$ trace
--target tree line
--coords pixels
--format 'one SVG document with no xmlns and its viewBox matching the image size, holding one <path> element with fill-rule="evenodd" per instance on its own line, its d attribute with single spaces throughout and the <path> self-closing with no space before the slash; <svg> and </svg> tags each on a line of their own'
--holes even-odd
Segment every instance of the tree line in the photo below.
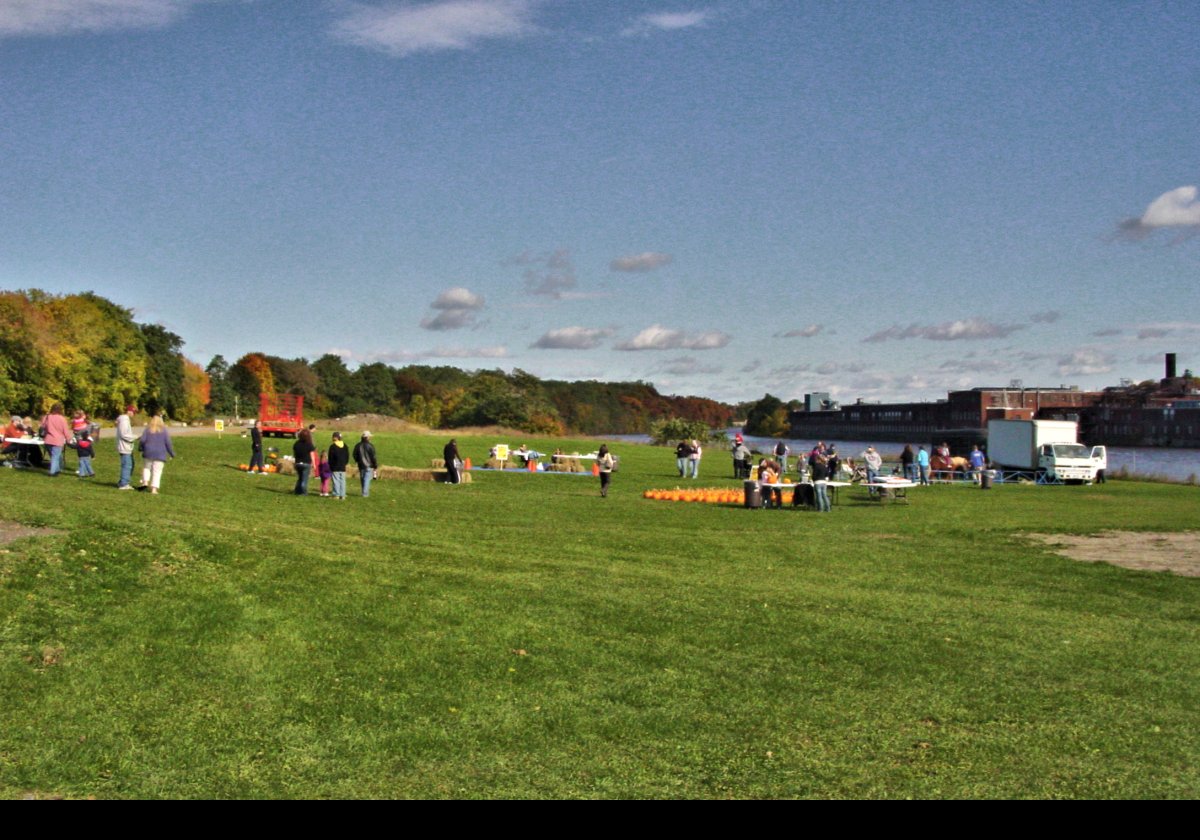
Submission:
<svg viewBox="0 0 1200 840">
<path fill-rule="evenodd" d="M 219 354 L 204 368 L 182 355 L 183 339 L 161 326 L 135 323 L 132 312 L 90 292 L 57 296 L 35 290 L 0 293 L 0 410 L 38 415 L 57 400 L 95 416 L 114 416 L 130 403 L 187 423 L 208 416 L 256 416 L 260 394 L 303 394 L 308 411 L 320 417 L 375 413 L 400 417 L 430 427 L 501 425 L 539 434 L 635 434 L 647 432 L 654 420 L 673 416 L 720 429 L 732 423 L 734 407 L 703 397 L 661 395 L 649 382 L 547 381 L 521 370 L 463 370 L 452 366 L 364 364 L 351 370 L 339 356 L 327 354 L 313 361 L 251 352 L 231 363 Z"/>
</svg>

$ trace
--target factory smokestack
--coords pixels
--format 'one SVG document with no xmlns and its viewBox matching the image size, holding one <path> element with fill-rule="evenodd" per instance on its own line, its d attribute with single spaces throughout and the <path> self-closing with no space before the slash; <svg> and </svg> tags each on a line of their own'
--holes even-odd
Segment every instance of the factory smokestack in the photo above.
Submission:
<svg viewBox="0 0 1200 840">
<path fill-rule="evenodd" d="M 1172 379 L 1176 377 L 1176 353 L 1167 353 L 1165 356 L 1165 374 L 1167 379 Z"/>
</svg>

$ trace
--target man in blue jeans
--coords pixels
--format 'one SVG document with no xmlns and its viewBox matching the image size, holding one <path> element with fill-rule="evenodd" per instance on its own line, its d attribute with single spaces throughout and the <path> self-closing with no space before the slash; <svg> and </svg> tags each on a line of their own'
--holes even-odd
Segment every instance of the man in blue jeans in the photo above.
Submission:
<svg viewBox="0 0 1200 840">
<path fill-rule="evenodd" d="M 122 490 L 132 490 L 131 479 L 133 467 L 133 448 L 136 439 L 132 430 L 132 418 L 136 411 L 136 406 L 128 405 L 123 413 L 116 420 L 116 446 L 119 459 L 119 475 L 117 489 Z"/>
<path fill-rule="evenodd" d="M 375 449 L 371 441 L 371 431 L 363 431 L 360 442 L 353 449 L 353 457 L 359 470 L 361 490 L 363 498 L 369 497 L 369 488 L 378 466 L 378 462 Z"/>
</svg>

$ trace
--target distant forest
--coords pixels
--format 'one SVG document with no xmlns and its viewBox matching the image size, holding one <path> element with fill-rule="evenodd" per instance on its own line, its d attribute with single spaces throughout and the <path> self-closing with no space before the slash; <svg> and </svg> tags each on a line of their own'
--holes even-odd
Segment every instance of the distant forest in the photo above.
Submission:
<svg viewBox="0 0 1200 840">
<path fill-rule="evenodd" d="M 231 363 L 218 354 L 204 368 L 182 356 L 183 339 L 160 326 L 135 323 L 131 311 L 91 293 L 56 296 L 35 290 L 0 293 L 0 412 L 40 415 L 56 400 L 99 417 L 113 417 L 131 402 L 148 412 L 161 411 L 171 419 L 190 422 L 209 416 L 255 415 L 260 394 L 303 394 L 308 411 L 320 417 L 379 412 L 433 427 L 502 425 L 534 433 L 645 434 L 653 421 L 671 416 L 701 422 L 716 430 L 732 424 L 736 407 L 702 397 L 661 395 L 649 382 L 547 381 L 520 370 L 464 370 L 450 366 L 366 364 L 351 371 L 339 356 L 327 354 L 312 362 L 252 352 Z"/>
</svg>

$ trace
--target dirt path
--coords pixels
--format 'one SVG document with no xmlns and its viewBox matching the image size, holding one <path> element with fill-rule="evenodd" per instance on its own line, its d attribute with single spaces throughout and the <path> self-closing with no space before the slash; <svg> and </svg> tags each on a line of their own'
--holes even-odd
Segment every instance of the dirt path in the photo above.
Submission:
<svg viewBox="0 0 1200 840">
<path fill-rule="evenodd" d="M 1114 531 L 1105 531 L 1093 535 L 1027 534 L 1029 538 L 1055 549 L 1060 555 L 1083 562 L 1104 562 L 1126 568 L 1153 571 L 1169 571 L 1182 576 L 1200 577 L 1200 532 L 1165 533 Z"/>
<path fill-rule="evenodd" d="M 53 536 L 64 532 L 51 528 L 26 526 L 18 523 L 0 520 L 0 546 L 25 537 L 38 537 Z"/>
</svg>

